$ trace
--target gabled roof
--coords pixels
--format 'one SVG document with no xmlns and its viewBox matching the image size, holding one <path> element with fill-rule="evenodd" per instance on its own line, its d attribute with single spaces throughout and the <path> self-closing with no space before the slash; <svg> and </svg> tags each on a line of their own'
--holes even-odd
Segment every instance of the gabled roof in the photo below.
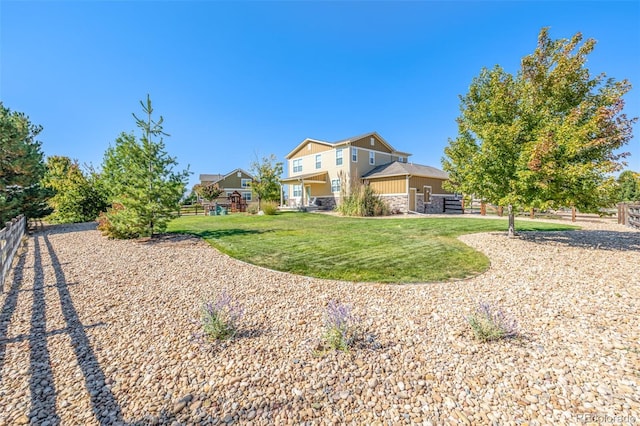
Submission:
<svg viewBox="0 0 640 426">
<path fill-rule="evenodd" d="M 286 155 L 285 159 L 290 159 L 294 155 L 308 143 L 312 142 L 328 146 L 328 147 L 333 148 L 337 147 L 341 145 L 345 145 L 363 138 L 374 136 L 381 141 L 381 143 L 387 147 L 392 153 L 404 156 L 408 156 L 412 155 L 409 153 L 398 151 L 393 147 L 383 138 L 376 132 L 374 131 L 340 140 L 333 143 L 316 139 L 307 138 Z"/>
<path fill-rule="evenodd" d="M 200 174 L 200 182 L 204 182 L 203 181 L 215 183 L 220 181 L 238 172 L 239 171 L 248 176 L 252 179 L 256 179 L 253 175 L 240 168 L 238 168 L 230 172 L 225 175 L 219 174 Z"/>
<path fill-rule="evenodd" d="M 335 145 L 331 143 L 326 141 L 325 141 L 309 138 L 304 139 L 304 140 L 285 156 L 286 159 L 290 159 L 294 154 L 304 147 L 307 143 L 312 142 L 332 147 Z"/>
<path fill-rule="evenodd" d="M 372 179 L 385 177 L 410 175 L 441 179 L 448 179 L 448 174 L 442 170 L 429 166 L 410 163 L 403 163 L 396 161 L 376 167 L 361 177 L 364 179 Z"/>
<path fill-rule="evenodd" d="M 220 180 L 222 180 L 238 172 L 242 172 L 244 174 L 248 176 L 252 179 L 255 179 L 255 177 L 251 174 L 244 170 L 240 168 L 238 168 L 234 170 L 223 176 Z"/>
<path fill-rule="evenodd" d="M 209 182 L 216 182 L 223 178 L 223 175 L 219 174 L 200 174 L 199 178 L 200 182 L 206 181 Z"/>
</svg>

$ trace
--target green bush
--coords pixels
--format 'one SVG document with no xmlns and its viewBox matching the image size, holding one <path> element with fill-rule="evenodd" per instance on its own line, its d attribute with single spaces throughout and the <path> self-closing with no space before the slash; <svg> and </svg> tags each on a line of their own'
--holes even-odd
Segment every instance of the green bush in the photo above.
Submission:
<svg viewBox="0 0 640 426">
<path fill-rule="evenodd" d="M 263 202 L 262 205 L 262 210 L 265 215 L 275 215 L 278 209 L 278 204 L 275 202 Z"/>
<path fill-rule="evenodd" d="M 385 201 L 368 185 L 356 184 L 350 195 L 345 195 L 343 190 L 341 203 L 337 206 L 337 211 L 343 215 L 348 216 L 359 216 L 363 217 L 388 215 L 390 212 L 389 208 Z"/>
</svg>

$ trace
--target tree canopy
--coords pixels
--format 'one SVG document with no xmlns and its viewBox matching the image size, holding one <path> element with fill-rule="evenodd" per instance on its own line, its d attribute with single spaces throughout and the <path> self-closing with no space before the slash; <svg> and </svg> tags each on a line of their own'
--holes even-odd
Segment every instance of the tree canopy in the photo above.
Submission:
<svg viewBox="0 0 640 426">
<path fill-rule="evenodd" d="M 46 216 L 51 210 L 45 201 L 51 195 L 50 191 L 42 187 L 41 182 L 45 169 L 43 154 L 41 150 L 41 143 L 35 139 L 43 127 L 31 123 L 30 119 L 25 114 L 18 112 L 13 112 L 0 102 L 0 220 L 2 224 L 23 213 L 27 218 L 38 218 Z"/>
<path fill-rule="evenodd" d="M 77 161 L 64 156 L 52 156 L 47 158 L 45 175 L 43 179 L 43 185 L 53 191 L 54 195 L 48 200 L 49 204 L 53 209 L 53 213 L 46 219 L 54 223 L 71 223 L 91 221 L 95 220 L 101 212 L 105 210 L 107 206 L 106 195 L 98 183 L 98 177 L 95 172 L 84 173 Z"/>
<path fill-rule="evenodd" d="M 107 191 L 112 208 L 101 218 L 100 229 L 107 235 L 117 238 L 134 238 L 144 236 L 151 236 L 155 233 L 164 231 L 168 221 L 174 217 L 179 209 L 179 203 L 184 193 L 189 173 L 188 169 L 174 173 L 173 169 L 178 162 L 166 152 L 162 136 L 167 136 L 162 127 L 163 120 L 162 115 L 156 122 L 152 117 L 153 111 L 151 99 L 147 95 L 147 102 L 140 102 L 146 118 L 139 118 L 133 113 L 136 124 L 143 133 L 138 140 L 133 134 L 123 133 L 116 139 L 115 146 L 108 148 L 105 154 L 102 170 L 102 182 Z"/>
<path fill-rule="evenodd" d="M 529 207 L 546 208 L 575 207 L 583 211 L 592 211 L 612 203 L 616 180 L 610 174 L 622 168 L 622 160 L 629 154 L 618 151 L 632 138 L 632 125 L 637 118 L 628 118 L 623 112 L 624 102 L 622 98 L 632 87 L 627 80 L 617 81 L 602 74 L 592 77 L 586 66 L 587 56 L 594 50 L 595 40 L 584 40 L 579 32 L 569 39 L 550 40 L 547 27 L 539 32 L 536 50 L 522 59 L 520 69 L 514 77 L 498 65 L 491 69 L 484 68 L 472 81 L 468 93 L 461 97 L 460 115 L 457 120 L 458 134 L 445 149 L 442 168 L 450 174 L 449 188 L 510 209 L 510 236 L 513 232 L 513 207 Z"/>
<path fill-rule="evenodd" d="M 283 172 L 283 162 L 277 162 L 276 155 L 272 154 L 270 156 L 261 158 L 261 160 L 257 159 L 251 163 L 251 172 L 255 178 L 251 184 L 252 190 L 257 194 L 259 202 L 263 201 L 279 201 L 281 196 L 280 183 L 280 178 Z"/>
<path fill-rule="evenodd" d="M 627 202 L 640 201 L 640 173 L 637 173 L 630 170 L 624 170 L 619 176 L 617 180 L 618 184 L 618 194 L 617 201 L 622 202 Z"/>
</svg>

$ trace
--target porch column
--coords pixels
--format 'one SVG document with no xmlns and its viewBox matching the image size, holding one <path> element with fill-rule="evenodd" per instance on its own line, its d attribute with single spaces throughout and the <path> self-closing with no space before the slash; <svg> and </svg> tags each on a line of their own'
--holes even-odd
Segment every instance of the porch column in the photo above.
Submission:
<svg viewBox="0 0 640 426">
<path fill-rule="evenodd" d="M 304 179 L 300 179 L 301 185 L 301 205 L 303 206 L 307 205 L 305 203 L 305 192 Z"/>
</svg>

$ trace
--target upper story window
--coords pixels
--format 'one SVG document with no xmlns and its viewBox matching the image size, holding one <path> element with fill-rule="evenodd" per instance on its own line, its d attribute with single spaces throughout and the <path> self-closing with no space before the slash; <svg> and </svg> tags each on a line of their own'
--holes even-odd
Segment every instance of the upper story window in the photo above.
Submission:
<svg viewBox="0 0 640 426">
<path fill-rule="evenodd" d="M 315 167 L 316 169 L 320 169 L 322 167 L 321 162 L 321 154 L 316 154 L 315 157 Z"/>
<path fill-rule="evenodd" d="M 373 146 L 375 145 L 375 140 L 372 136 L 370 139 L 370 145 Z"/>
<path fill-rule="evenodd" d="M 375 165 L 375 153 L 374 151 L 370 151 L 369 154 L 369 164 L 371 165 Z"/>
<path fill-rule="evenodd" d="M 402 163 L 406 162 L 406 161 L 405 157 L 400 156 L 399 158 L 398 156 L 398 161 Z"/>
<path fill-rule="evenodd" d="M 293 171 L 294 173 L 301 172 L 302 170 L 302 159 L 296 159 L 294 160 L 293 161 Z"/>
<path fill-rule="evenodd" d="M 251 184 L 251 179 L 243 178 L 241 180 L 241 187 L 244 188 L 249 188 Z"/>
<path fill-rule="evenodd" d="M 352 162 L 357 162 L 358 160 L 358 149 L 354 147 L 352 147 Z"/>
<path fill-rule="evenodd" d="M 336 149 L 336 164 L 337 166 L 341 166 L 343 163 L 343 153 L 341 147 L 340 149 Z"/>
<path fill-rule="evenodd" d="M 310 150 L 312 149 L 312 147 L 311 143 L 308 143 L 307 145 L 307 149 Z"/>
</svg>

